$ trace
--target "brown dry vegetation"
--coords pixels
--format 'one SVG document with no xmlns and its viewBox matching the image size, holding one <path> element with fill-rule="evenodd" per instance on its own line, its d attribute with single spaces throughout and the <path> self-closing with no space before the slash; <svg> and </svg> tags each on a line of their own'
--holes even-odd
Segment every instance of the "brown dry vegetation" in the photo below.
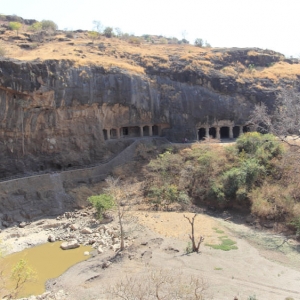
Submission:
<svg viewBox="0 0 300 300">
<path fill-rule="evenodd" d="M 184 70 L 200 71 L 205 74 L 209 74 L 211 70 L 216 70 L 222 74 L 231 77 L 241 84 L 248 80 L 259 79 L 268 79 L 276 83 L 282 78 L 286 78 L 294 81 L 300 73 L 300 64 L 292 64 L 284 60 L 283 56 L 277 53 L 266 53 L 262 50 L 249 50 L 247 54 L 248 59 L 241 62 L 234 59 L 226 49 L 196 47 L 188 44 L 172 44 L 171 40 L 159 38 L 154 39 L 154 43 L 149 43 L 149 41 L 140 37 L 130 37 L 123 39 L 115 37 L 107 38 L 101 35 L 97 39 L 92 40 L 87 31 L 79 32 L 68 32 L 58 31 L 54 33 L 48 33 L 39 41 L 30 41 L 37 33 L 29 31 L 29 26 L 24 24 L 17 38 L 16 33 L 6 28 L 7 22 L 1 20 L 0 31 L 1 47 L 5 49 L 6 57 L 27 61 L 55 59 L 58 60 L 66 59 L 74 61 L 76 65 L 98 65 L 108 69 L 112 67 L 118 67 L 132 72 L 141 74 L 145 73 L 147 68 L 154 67 L 172 69 L 175 63 L 184 63 Z M 277 56 L 280 61 L 264 65 L 259 65 L 251 64 L 252 59 L 256 58 L 262 54 L 266 57 Z M 138 43 L 133 43 L 132 38 L 137 39 Z M 264 87 L 256 86 L 259 89 Z M 221 69 L 220 64 L 224 66 Z"/>
</svg>

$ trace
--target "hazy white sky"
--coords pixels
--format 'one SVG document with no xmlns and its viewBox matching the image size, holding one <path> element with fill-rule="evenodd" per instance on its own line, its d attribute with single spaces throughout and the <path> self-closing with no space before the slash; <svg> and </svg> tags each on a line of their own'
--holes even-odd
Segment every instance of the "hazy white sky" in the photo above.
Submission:
<svg viewBox="0 0 300 300">
<path fill-rule="evenodd" d="M 0 0 L 0 14 L 15 14 L 25 18 L 31 18 L 39 20 L 50 19 L 57 23 L 60 29 L 67 28 L 71 30 L 82 29 L 93 30 L 93 20 L 100 20 L 105 26 L 120 27 L 123 32 L 133 33 L 137 35 L 147 34 L 160 34 L 168 37 L 175 36 L 181 39 L 183 30 L 187 31 L 187 38 L 192 44 L 197 37 L 207 40 L 213 47 L 256 47 L 275 50 L 289 56 L 299 57 L 300 53 L 299 37 L 300 21 L 300 0 L 172 0 L 10 0 Z"/>
</svg>

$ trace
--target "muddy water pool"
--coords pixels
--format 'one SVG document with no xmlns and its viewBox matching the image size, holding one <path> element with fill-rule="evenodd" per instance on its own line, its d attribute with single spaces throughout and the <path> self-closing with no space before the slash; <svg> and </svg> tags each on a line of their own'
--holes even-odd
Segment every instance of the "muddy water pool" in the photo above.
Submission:
<svg viewBox="0 0 300 300">
<path fill-rule="evenodd" d="M 20 252 L 14 253 L 4 257 L 1 263 L 5 268 L 5 273 L 7 277 L 13 268 L 21 259 L 25 259 L 30 267 L 36 271 L 37 277 L 35 281 L 26 283 L 26 285 L 19 296 L 26 297 L 30 295 L 37 295 L 45 292 L 45 284 L 48 279 L 55 278 L 62 274 L 73 265 L 81 261 L 85 260 L 90 257 L 84 255 L 84 251 L 91 251 L 93 247 L 87 246 L 80 246 L 79 248 L 68 250 L 61 250 L 60 246 L 62 242 L 59 242 L 43 244 L 32 248 L 26 249 Z M 7 287 L 12 288 L 12 283 L 9 283 Z"/>
</svg>

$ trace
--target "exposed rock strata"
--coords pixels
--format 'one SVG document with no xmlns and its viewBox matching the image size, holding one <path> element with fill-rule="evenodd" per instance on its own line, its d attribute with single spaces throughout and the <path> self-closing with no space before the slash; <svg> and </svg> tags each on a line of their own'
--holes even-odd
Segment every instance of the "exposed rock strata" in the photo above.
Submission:
<svg viewBox="0 0 300 300">
<path fill-rule="evenodd" d="M 205 75 L 200 69 L 196 71 L 187 69 L 185 61 L 183 69 L 181 61 L 174 61 L 171 68 L 165 69 L 158 64 L 146 69 L 146 75 L 132 74 L 118 68 L 112 68 L 108 71 L 99 66 L 87 66 L 79 67 L 70 61 L 23 62 L 6 60 L 0 62 L 0 177 L 34 171 L 47 170 L 60 170 L 70 167 L 88 165 L 102 160 L 123 148 L 122 142 L 112 147 L 104 139 L 104 129 L 132 126 L 157 125 L 162 129 L 160 134 L 174 141 L 180 141 L 185 137 L 192 140 L 197 138 L 197 128 L 203 124 L 216 124 L 224 119 L 236 125 L 244 125 L 254 104 L 264 102 L 271 106 L 274 100 L 276 90 L 272 84 L 262 92 L 251 89 L 246 84 L 239 84 L 234 79 L 215 70 Z M 256 63 L 263 64 L 278 61 L 281 57 L 275 54 L 258 56 Z M 241 50 L 239 54 L 224 56 L 229 60 L 238 57 L 244 61 L 247 52 Z M 141 58 L 139 64 L 144 64 Z"/>
</svg>

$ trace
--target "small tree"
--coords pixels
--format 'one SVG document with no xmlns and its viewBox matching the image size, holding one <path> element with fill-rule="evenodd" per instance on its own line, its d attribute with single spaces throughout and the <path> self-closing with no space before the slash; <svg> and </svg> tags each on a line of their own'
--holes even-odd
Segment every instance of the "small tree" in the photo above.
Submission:
<svg viewBox="0 0 300 300">
<path fill-rule="evenodd" d="M 42 29 L 48 31 L 53 31 L 55 32 L 58 28 L 57 24 L 54 22 L 50 20 L 43 20 L 41 21 Z"/>
<path fill-rule="evenodd" d="M 42 23 L 40 22 L 36 22 L 34 23 L 28 28 L 30 31 L 34 31 L 37 32 L 42 30 Z"/>
<path fill-rule="evenodd" d="M 300 129 L 300 93 L 292 89 L 283 89 L 277 96 L 273 111 L 266 107 L 266 105 L 262 103 L 260 105 L 256 105 L 252 114 L 251 114 L 249 122 L 253 125 L 253 129 L 264 133 L 268 132 L 273 134 L 279 138 L 283 141 L 289 143 L 288 136 L 294 135 L 294 139 L 299 139 Z"/>
<path fill-rule="evenodd" d="M 204 42 L 203 39 L 199 38 L 197 38 L 194 43 L 195 45 L 195 46 L 199 47 L 203 47 L 204 46 Z"/>
<path fill-rule="evenodd" d="M 17 37 L 18 35 L 18 33 L 20 29 L 22 26 L 23 25 L 19 22 L 10 22 L 9 24 L 9 28 L 12 30 L 17 32 Z"/>
<path fill-rule="evenodd" d="M 26 283 L 29 282 L 35 281 L 37 276 L 36 271 L 35 271 L 29 266 L 27 261 L 25 259 L 21 259 L 14 267 L 12 271 L 11 278 L 15 285 L 13 290 L 9 296 L 11 298 L 16 298 L 23 288 Z"/>
<path fill-rule="evenodd" d="M 194 230 L 194 225 L 195 219 L 197 216 L 197 214 L 195 214 L 192 218 L 188 217 L 189 216 L 184 215 L 184 219 L 185 217 L 189 222 L 191 226 L 191 231 L 192 231 L 189 237 L 192 243 L 192 252 L 200 253 L 199 252 L 200 246 L 203 241 L 204 241 L 204 237 L 202 236 L 199 237 L 198 245 L 197 243 L 196 245 Z"/>
<path fill-rule="evenodd" d="M 113 35 L 113 28 L 111 27 L 107 27 L 103 30 L 105 31 L 103 32 L 106 37 L 111 38 Z"/>
<path fill-rule="evenodd" d="M 96 39 L 99 37 L 99 33 L 96 31 L 89 31 L 88 34 L 92 41 L 93 44 L 95 40 Z"/>
<path fill-rule="evenodd" d="M 1 44 L 0 46 L 0 57 L 4 57 L 6 54 L 6 50 Z"/>
<path fill-rule="evenodd" d="M 111 286 L 106 289 L 106 294 L 109 299 L 154 299 L 160 299 L 169 300 L 180 299 L 201 300 L 205 299 L 206 293 L 208 286 L 207 282 L 201 277 L 187 276 L 175 270 L 150 269 L 142 273 L 140 273 L 134 276 L 122 278 L 116 284 Z"/>
<path fill-rule="evenodd" d="M 92 196 L 88 198 L 88 201 L 96 208 L 98 215 L 99 219 L 102 219 L 103 217 L 103 213 L 108 210 L 114 207 L 114 201 L 112 196 L 107 194 L 99 194 L 101 195 Z"/>
<path fill-rule="evenodd" d="M 103 27 L 104 28 L 103 24 L 99 21 L 98 20 L 94 20 L 93 22 L 95 31 L 97 31 L 100 35 L 103 31 Z"/>
<path fill-rule="evenodd" d="M 123 34 L 122 30 L 118 27 L 117 27 L 113 30 L 115 30 L 116 34 L 117 37 L 121 38 Z"/>
</svg>

